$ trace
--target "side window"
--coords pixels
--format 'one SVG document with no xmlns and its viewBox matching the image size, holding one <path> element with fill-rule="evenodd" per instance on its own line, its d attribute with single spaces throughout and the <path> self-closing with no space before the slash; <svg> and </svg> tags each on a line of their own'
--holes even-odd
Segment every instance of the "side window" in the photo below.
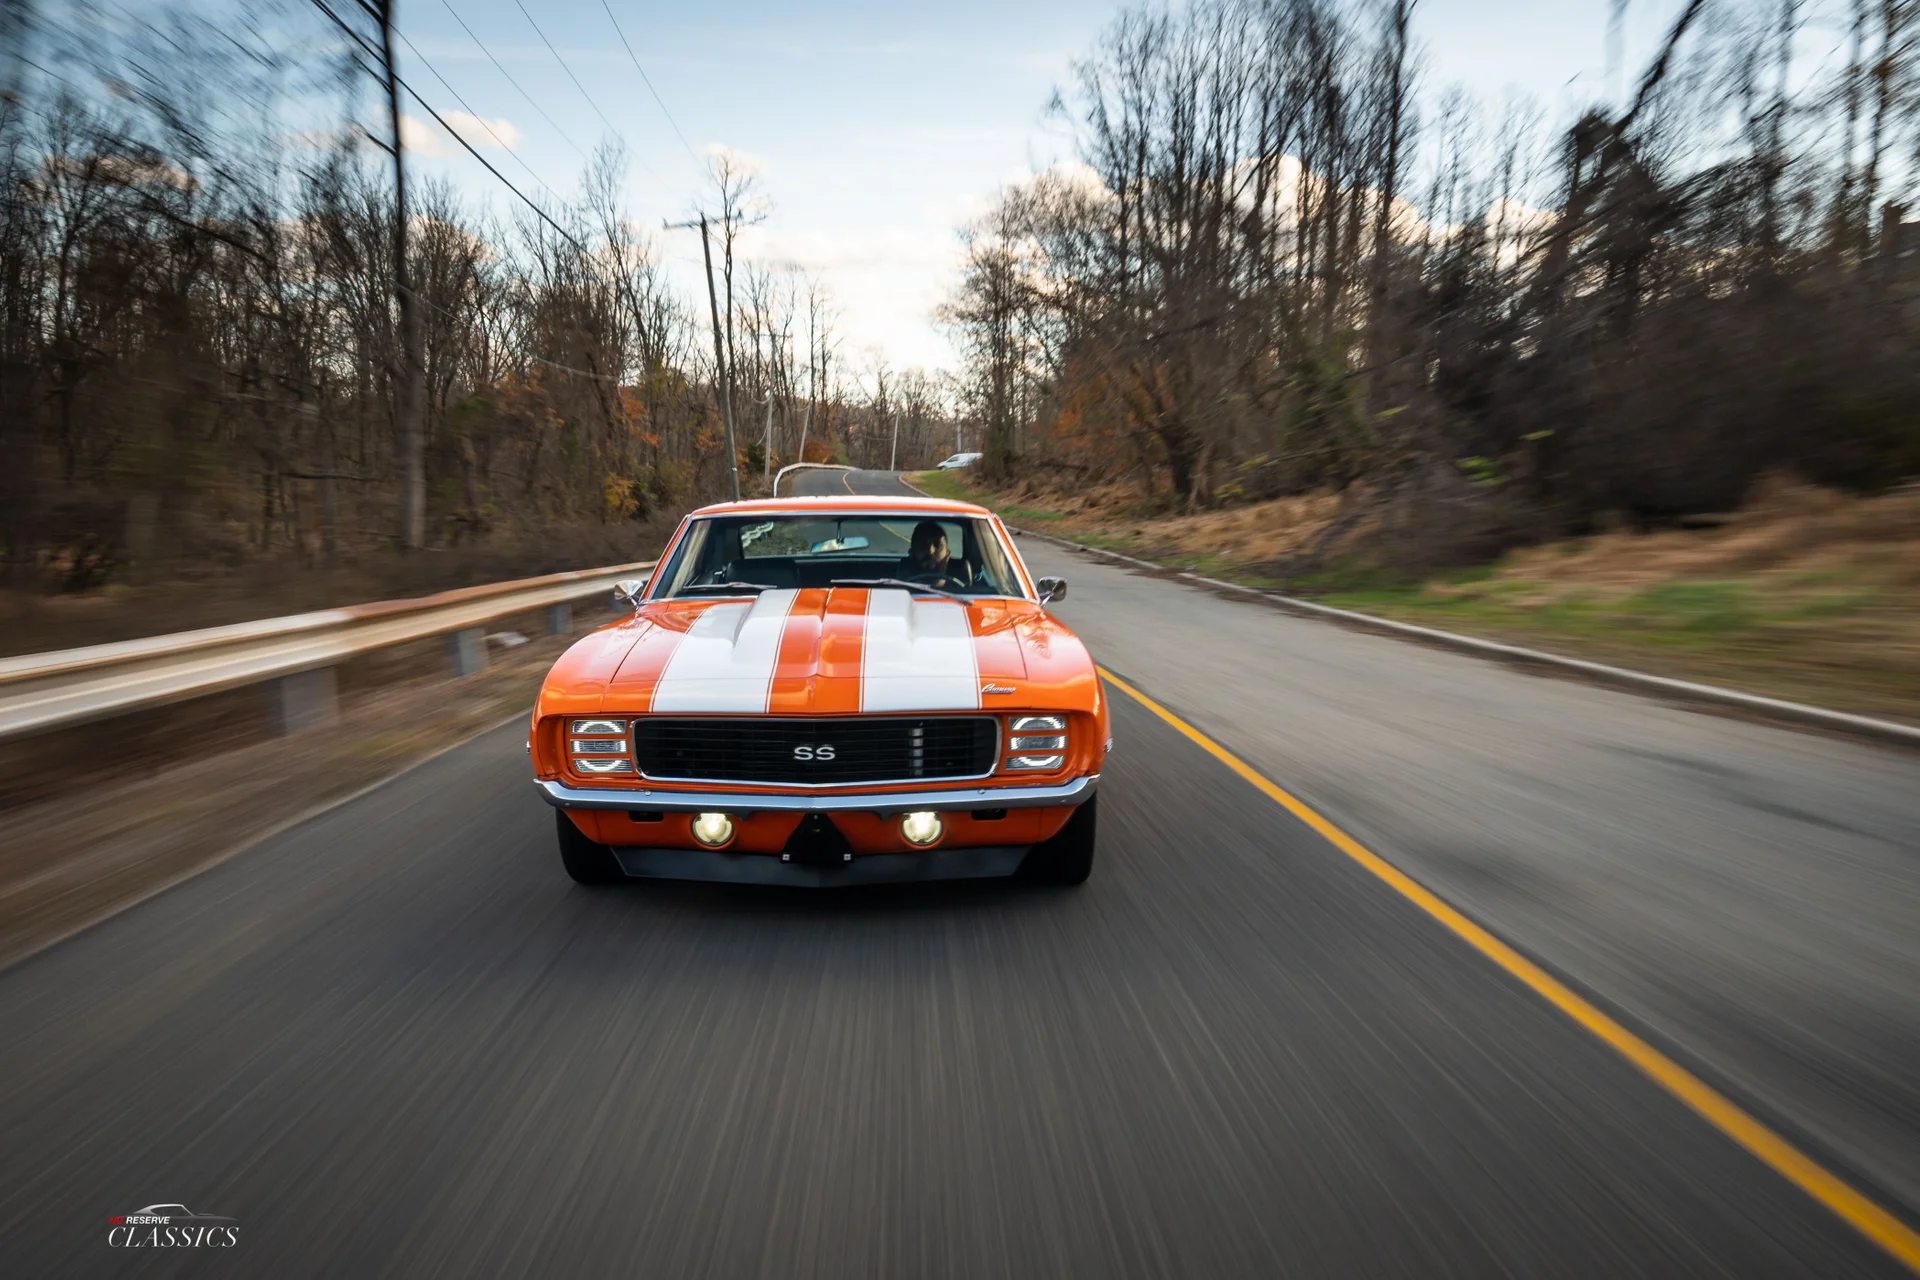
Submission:
<svg viewBox="0 0 1920 1280">
<path fill-rule="evenodd" d="M 1024 594 L 1003 546 L 989 521 L 973 521 L 973 533 L 979 556 L 984 581 L 992 584 L 1000 594 L 1019 597 Z"/>
<path fill-rule="evenodd" d="M 709 520 L 699 520 L 694 523 L 682 540 L 660 588 L 654 594 L 655 598 L 670 597 L 683 589 L 698 576 L 700 563 L 705 559 L 713 522 Z"/>
</svg>

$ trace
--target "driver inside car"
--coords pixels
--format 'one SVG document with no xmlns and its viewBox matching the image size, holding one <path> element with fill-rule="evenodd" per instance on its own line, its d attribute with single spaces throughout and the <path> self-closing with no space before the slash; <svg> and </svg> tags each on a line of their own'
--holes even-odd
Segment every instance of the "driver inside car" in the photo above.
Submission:
<svg viewBox="0 0 1920 1280">
<path fill-rule="evenodd" d="M 909 576 L 916 581 L 923 581 L 935 586 L 966 588 L 972 585 L 972 574 L 966 562 L 952 560 L 945 531 L 937 521 L 923 520 L 914 528 L 909 549 Z"/>
</svg>

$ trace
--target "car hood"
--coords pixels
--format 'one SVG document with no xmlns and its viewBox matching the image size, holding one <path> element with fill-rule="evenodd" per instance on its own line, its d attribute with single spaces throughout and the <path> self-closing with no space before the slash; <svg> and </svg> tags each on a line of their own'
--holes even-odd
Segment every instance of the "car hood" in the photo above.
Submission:
<svg viewBox="0 0 1920 1280">
<path fill-rule="evenodd" d="M 597 649 L 601 710 L 656 713 L 815 714 L 1014 709 L 1061 705 L 1062 685 L 1083 685 L 1094 679 L 1090 660 L 1076 638 L 1034 602 L 1001 600 L 957 601 L 894 589 L 837 588 L 764 591 L 751 600 L 673 601 L 646 604 L 629 622 L 615 629 L 626 641 L 616 666 L 605 649 Z"/>
</svg>

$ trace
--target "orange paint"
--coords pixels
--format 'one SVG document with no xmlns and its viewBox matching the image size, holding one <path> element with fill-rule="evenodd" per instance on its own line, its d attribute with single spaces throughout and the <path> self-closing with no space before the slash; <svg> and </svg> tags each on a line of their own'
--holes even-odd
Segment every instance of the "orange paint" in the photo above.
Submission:
<svg viewBox="0 0 1920 1280">
<path fill-rule="evenodd" d="M 1064 714 L 1070 725 L 1064 766 L 1050 773 L 997 773 L 983 780 L 827 787 L 820 794 L 883 795 L 907 789 L 955 793 L 940 848 L 1032 844 L 1049 837 L 1068 820 L 1072 807 L 1014 809 L 998 820 L 976 819 L 971 810 L 993 808 L 992 792 L 999 787 L 1052 784 L 1101 771 L 1108 734 L 1108 709 L 1092 659 L 1078 637 L 1033 599 L 980 599 L 966 604 L 979 680 L 996 691 L 979 695 L 983 714 Z M 537 698 L 530 738 L 535 776 L 632 798 L 632 809 L 646 809 L 644 789 L 655 793 L 718 790 L 739 794 L 793 794 L 795 788 L 761 784 L 659 782 L 637 776 L 577 776 L 566 766 L 565 720 L 575 716 L 642 717 L 652 712 L 655 691 L 688 630 L 716 599 L 647 600 L 632 614 L 577 642 L 554 664 Z M 870 591 L 860 588 L 800 590 L 783 625 L 765 695 L 765 713 L 792 717 L 861 715 L 861 683 Z M 853 497 L 767 500 L 707 507 L 687 517 L 660 558 L 667 565 L 693 519 L 708 515 L 800 512 L 942 514 L 986 520 L 1000 536 L 1024 590 L 1032 594 L 1032 579 L 1001 524 L 978 506 L 941 500 Z M 667 814 L 660 822 L 634 822 L 624 810 L 568 811 L 580 829 L 601 844 L 694 848 L 686 815 Z M 855 812 L 830 815 L 858 855 L 908 851 L 895 819 Z M 758 813 L 740 819 L 731 850 L 776 853 L 801 819 L 797 814 Z"/>
</svg>

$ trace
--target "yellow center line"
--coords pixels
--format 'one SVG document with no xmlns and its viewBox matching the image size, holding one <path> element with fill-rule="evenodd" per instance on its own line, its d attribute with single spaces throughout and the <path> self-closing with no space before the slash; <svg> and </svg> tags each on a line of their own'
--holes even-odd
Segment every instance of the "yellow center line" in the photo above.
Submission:
<svg viewBox="0 0 1920 1280">
<path fill-rule="evenodd" d="M 1609 1046 L 1727 1136 L 1910 1269 L 1920 1275 L 1920 1234 L 1786 1141 L 1740 1107 L 1363 845 L 1297 798 L 1164 707 L 1102 667 L 1102 676 L 1296 817 L 1347 856 Z"/>
</svg>

